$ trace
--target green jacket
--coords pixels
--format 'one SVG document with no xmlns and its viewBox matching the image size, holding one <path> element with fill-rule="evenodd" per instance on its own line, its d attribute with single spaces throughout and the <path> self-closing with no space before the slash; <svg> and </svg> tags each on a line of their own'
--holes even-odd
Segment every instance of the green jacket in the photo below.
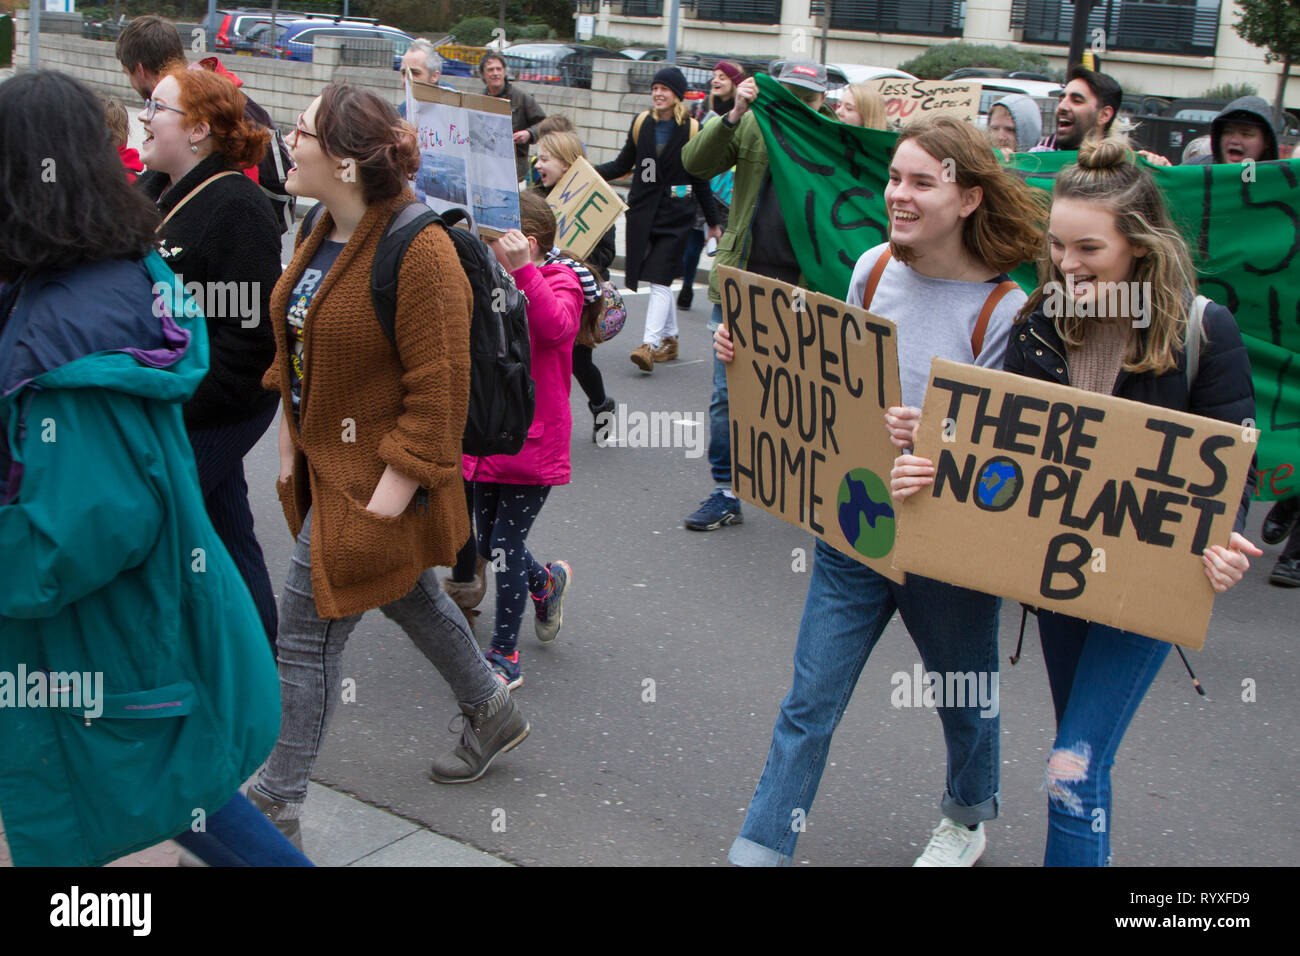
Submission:
<svg viewBox="0 0 1300 956">
<path fill-rule="evenodd" d="M 735 166 L 734 186 L 727 229 L 719 242 L 709 282 L 709 299 L 716 304 L 720 302 L 717 266 L 745 267 L 749 258 L 751 225 L 763 183 L 768 173 L 767 148 L 761 131 L 751 107 L 734 127 L 728 126 L 721 117 L 705 124 L 683 150 L 682 159 L 686 171 L 693 176 L 706 180 Z M 836 118 L 833 109 L 823 103 L 820 112 L 832 119 Z"/>
<path fill-rule="evenodd" d="M 161 292 L 174 322 L 152 292 L 174 278 L 156 252 L 142 260 L 114 260 L 36 276 L 0 291 L 0 514 L 0 785 L 0 813 L 15 864 L 55 866 L 97 865 L 199 826 L 228 802 L 269 753 L 279 731 L 279 688 L 274 662 L 250 594 L 207 516 L 181 411 L 209 367 L 204 317 L 185 317 L 170 284 Z M 94 674 L 81 698 L 49 696 L 46 706 L 17 706 L 16 690 L 39 704 L 40 670 Z M 25 669 L 29 686 L 16 689 L 16 677 Z"/>
</svg>

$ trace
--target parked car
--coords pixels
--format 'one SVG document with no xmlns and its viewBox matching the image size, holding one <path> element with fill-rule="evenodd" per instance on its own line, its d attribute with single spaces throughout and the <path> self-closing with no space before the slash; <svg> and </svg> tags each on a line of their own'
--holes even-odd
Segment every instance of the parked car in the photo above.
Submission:
<svg viewBox="0 0 1300 956">
<path fill-rule="evenodd" d="M 212 41 L 216 51 L 229 53 L 237 50 L 236 43 L 241 40 L 250 29 L 260 23 L 270 23 L 272 13 L 270 9 L 253 8 L 217 9 L 212 27 L 214 35 Z M 280 9 L 275 12 L 277 22 L 288 22 L 306 17 L 305 13 Z"/>
<path fill-rule="evenodd" d="M 832 98 L 836 98 L 838 90 L 853 83 L 864 82 L 876 79 L 894 77 L 915 80 L 914 76 L 906 72 L 894 68 L 835 63 L 827 63 L 826 67 L 827 73 L 828 93 Z M 785 61 L 781 58 L 770 62 L 766 70 L 772 77 L 778 76 Z"/>
<path fill-rule="evenodd" d="M 597 59 L 630 60 L 624 53 L 594 46 L 562 43 L 525 42 L 508 46 L 502 52 L 509 73 L 514 79 L 525 82 L 591 89 L 592 63 Z"/>
<path fill-rule="evenodd" d="M 835 89 L 840 85 L 846 85 L 886 78 L 902 78 L 912 80 L 917 78 L 911 74 L 895 68 L 876 66 L 841 63 L 827 64 L 828 72 L 828 85 Z M 830 83 L 832 71 L 836 71 L 844 76 L 845 84 Z"/>
<path fill-rule="evenodd" d="M 386 44 L 392 49 L 392 69 L 400 70 L 400 59 L 414 38 L 394 27 L 383 25 L 372 19 L 329 17 L 312 17 L 290 21 L 282 26 L 277 19 L 275 39 L 271 43 L 269 22 L 255 26 L 249 31 L 244 40 L 249 52 L 263 53 L 269 49 L 279 58 L 304 62 L 312 62 L 315 40 L 325 36 L 339 36 L 354 39 L 376 47 Z M 245 45 L 236 48 L 237 53 L 245 52 Z"/>
<path fill-rule="evenodd" d="M 996 78 L 1018 80 L 1027 80 L 1050 83 L 1055 82 L 1050 76 L 1040 73 L 1025 71 L 1012 71 L 1001 69 L 982 67 L 969 67 L 956 70 L 943 77 L 943 81 L 979 78 Z"/>
</svg>

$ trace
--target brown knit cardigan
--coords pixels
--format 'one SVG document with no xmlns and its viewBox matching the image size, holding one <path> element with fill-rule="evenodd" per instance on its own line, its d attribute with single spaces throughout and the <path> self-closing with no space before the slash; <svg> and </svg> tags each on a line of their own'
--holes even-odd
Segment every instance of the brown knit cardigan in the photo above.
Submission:
<svg viewBox="0 0 1300 956">
<path fill-rule="evenodd" d="M 397 199 L 371 205 L 320 286 L 304 319 L 305 379 L 302 390 L 300 426 L 292 429 L 296 454 L 291 479 L 276 484 L 290 530 L 296 537 L 311 507 L 311 577 L 317 611 L 325 619 L 349 616 L 392 602 L 410 591 L 424 568 L 450 565 L 470 533 L 461 477 L 461 444 L 469 397 L 471 290 L 453 245 L 440 227 L 425 228 L 410 245 L 398 276 L 395 349 L 378 324 L 370 297 L 371 262 L 392 213 L 415 197 L 407 190 Z M 273 290 L 270 309 L 277 351 L 262 386 L 280 392 L 288 422 L 293 423 L 285 314 L 291 291 L 334 224 L 326 211 L 307 237 L 299 233 L 294 256 Z M 403 514 L 391 518 L 368 511 L 366 507 L 387 465 L 423 486 Z"/>
</svg>

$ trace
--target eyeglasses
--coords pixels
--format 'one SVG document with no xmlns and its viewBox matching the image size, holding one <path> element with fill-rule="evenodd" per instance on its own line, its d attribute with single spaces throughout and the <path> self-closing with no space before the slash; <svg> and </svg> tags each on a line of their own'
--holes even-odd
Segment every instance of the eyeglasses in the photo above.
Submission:
<svg viewBox="0 0 1300 956">
<path fill-rule="evenodd" d="M 297 148 L 299 141 L 300 135 L 306 135 L 314 139 L 319 139 L 318 134 L 310 132 L 302 127 L 301 122 L 301 115 L 296 123 L 293 134 L 292 133 L 293 140 L 291 144 L 293 148 Z"/>
<path fill-rule="evenodd" d="M 185 116 L 186 110 L 168 106 L 150 97 L 145 101 L 145 117 L 146 121 L 151 121 L 155 118 L 156 113 L 159 108 L 176 112 Z"/>
</svg>

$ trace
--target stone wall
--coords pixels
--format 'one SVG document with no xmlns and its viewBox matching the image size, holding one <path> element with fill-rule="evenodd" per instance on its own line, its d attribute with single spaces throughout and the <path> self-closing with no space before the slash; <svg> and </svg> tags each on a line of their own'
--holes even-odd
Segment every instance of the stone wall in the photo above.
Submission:
<svg viewBox="0 0 1300 956">
<path fill-rule="evenodd" d="M 275 122 L 288 129 L 321 89 L 333 81 L 343 81 L 366 87 L 395 102 L 401 98 L 399 73 L 391 69 L 339 66 L 341 38 L 324 38 L 316 49 L 312 64 L 222 53 L 222 64 L 243 79 L 243 89 L 269 112 Z M 649 95 L 629 91 L 626 61 L 595 60 L 591 90 L 520 83 L 533 95 L 546 113 L 565 113 L 573 120 L 593 162 L 598 164 L 614 157 L 624 142 L 635 114 L 649 106 Z M 116 58 L 112 42 L 41 32 L 40 43 L 40 66 L 74 74 L 88 84 L 129 104 L 138 100 Z M 29 61 L 27 30 L 29 11 L 19 10 L 16 17 L 15 66 L 23 70 Z M 442 81 L 465 92 L 480 92 L 483 84 L 476 78 L 447 76 Z M 193 52 L 190 58 L 199 59 L 206 53 Z"/>
</svg>

